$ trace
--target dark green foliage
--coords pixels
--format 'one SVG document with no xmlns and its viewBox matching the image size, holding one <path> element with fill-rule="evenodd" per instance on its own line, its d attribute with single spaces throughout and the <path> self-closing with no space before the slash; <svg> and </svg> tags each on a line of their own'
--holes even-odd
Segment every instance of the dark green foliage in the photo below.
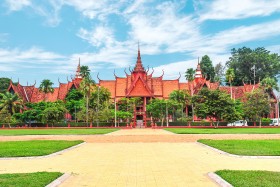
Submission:
<svg viewBox="0 0 280 187">
<path fill-rule="evenodd" d="M 280 181 L 280 172 L 264 171 L 244 170 L 246 171 L 232 170 L 222 170 L 214 172 L 220 176 L 235 187 L 253 187 L 251 186 L 258 187 L 279 187 Z"/>
<path fill-rule="evenodd" d="M 204 55 L 201 60 L 200 65 L 203 76 L 207 79 L 205 80 L 211 80 L 211 82 L 213 82 L 215 78 L 215 72 L 212 62 L 209 57 L 210 56 Z"/>
<path fill-rule="evenodd" d="M 217 120 L 217 126 L 219 122 L 219 121 L 223 120 L 228 121 L 234 121 L 241 118 L 240 114 L 236 111 L 234 101 L 232 100 L 231 99 L 229 95 L 219 90 L 216 90 L 202 89 L 197 95 L 193 96 L 192 101 L 194 105 L 194 109 L 195 113 L 198 117 L 202 119 L 206 119 L 208 117 L 212 120 Z"/>
<path fill-rule="evenodd" d="M 4 93 L 8 91 L 7 90 L 10 84 L 11 79 L 2 77 L 1 79 L 0 77 L 0 93 Z"/>
<path fill-rule="evenodd" d="M 248 118 L 254 121 L 258 121 L 257 120 L 261 121 L 261 118 L 265 115 L 269 113 L 270 109 L 268 95 L 263 91 L 259 89 L 257 90 L 252 91 L 254 92 L 248 93 L 246 95 L 246 102 L 243 103 L 243 105 L 244 115 Z"/>
<path fill-rule="evenodd" d="M 255 49 L 252 49 L 245 47 L 237 49 L 233 48 L 231 52 L 231 56 L 226 64 L 228 68 L 232 68 L 234 70 L 235 78 L 232 83 L 235 86 L 243 86 L 243 81 L 246 83 L 250 83 L 258 82 L 266 77 L 275 78 L 280 72 L 280 56 L 277 54 L 272 54 L 264 48 L 260 47 Z M 254 76 L 254 68 L 255 70 L 255 79 Z"/>
<path fill-rule="evenodd" d="M 58 172 L 37 172 L 35 173 L 24 173 L 4 174 L 0 174 L 0 181 L 1 187 L 41 187 L 46 186 L 53 181 L 59 177 L 62 176 L 62 173 Z"/>
<path fill-rule="evenodd" d="M 11 114 L 15 114 L 13 113 L 19 112 L 19 110 L 23 108 L 23 100 L 16 94 L 12 94 L 8 92 L 4 92 L 6 93 L 0 93 L 1 100 L 0 101 L 0 110 L 6 110 Z"/>
<path fill-rule="evenodd" d="M 49 93 L 53 93 L 54 91 L 53 86 L 52 88 L 53 84 L 54 83 L 49 80 L 49 79 L 46 79 L 42 80 L 42 81 L 39 87 L 39 89 L 40 91 L 46 94 Z"/>
<path fill-rule="evenodd" d="M 195 70 L 192 68 L 190 68 L 188 69 L 187 70 L 185 73 L 185 77 L 187 81 L 188 80 L 190 83 L 193 79 L 194 81 Z"/>
</svg>

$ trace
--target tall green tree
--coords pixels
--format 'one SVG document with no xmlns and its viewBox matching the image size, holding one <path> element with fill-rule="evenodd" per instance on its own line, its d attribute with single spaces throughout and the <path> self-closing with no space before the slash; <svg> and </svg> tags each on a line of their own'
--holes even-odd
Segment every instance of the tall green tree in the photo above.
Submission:
<svg viewBox="0 0 280 187">
<path fill-rule="evenodd" d="M 200 65 L 203 76 L 207 79 L 205 80 L 211 80 L 211 82 L 213 82 L 215 78 L 215 71 L 211 60 L 209 56 L 205 55 L 204 55 L 201 60 Z"/>
<path fill-rule="evenodd" d="M 10 84 L 11 79 L 2 77 L 1 79 L 0 77 L 0 93 L 5 93 L 7 90 Z"/>
<path fill-rule="evenodd" d="M 215 68 L 214 66 L 215 76 L 214 80 L 215 82 L 219 82 L 221 83 L 224 76 L 225 66 L 224 67 L 220 61 L 218 64 L 216 64 Z"/>
<path fill-rule="evenodd" d="M 72 89 L 67 95 L 65 101 L 65 106 L 66 108 L 72 116 L 76 119 L 78 119 L 77 118 L 76 114 L 81 110 L 84 105 L 84 102 L 83 95 L 81 91 L 76 89 Z"/>
<path fill-rule="evenodd" d="M 85 99 L 86 99 L 86 122 L 88 126 L 89 112 L 89 99 L 91 95 L 91 94 L 95 87 L 95 83 L 94 82 L 91 78 L 92 77 L 84 77 L 80 84 L 80 89 L 83 94 Z"/>
<path fill-rule="evenodd" d="M 15 113 L 20 111 L 20 109 L 23 109 L 23 100 L 16 94 L 12 94 L 8 92 L 4 92 L 6 93 L 0 93 L 0 99 L 1 97 L 0 104 L 0 110 L 7 110 L 11 115 Z"/>
<path fill-rule="evenodd" d="M 194 105 L 194 109 L 195 113 L 198 117 L 203 119 L 210 118 L 211 122 L 212 122 L 217 119 L 217 123 L 216 126 L 218 126 L 219 122 L 219 121 L 223 120 L 228 121 L 233 121 L 241 118 L 240 114 L 235 109 L 235 104 L 233 100 L 231 100 L 229 95 L 219 90 L 211 90 L 207 89 L 203 88 L 205 89 L 200 90 L 198 94 L 193 96 L 192 101 Z"/>
<path fill-rule="evenodd" d="M 191 98 L 189 94 L 186 90 L 174 90 L 174 91 L 170 93 L 169 98 L 169 99 L 177 102 L 181 107 L 181 114 L 182 120 L 185 116 L 186 118 L 186 115 L 184 115 L 184 109 L 185 109 L 187 113 L 188 111 L 187 112 L 187 107 L 191 102 Z"/>
<path fill-rule="evenodd" d="M 260 124 L 260 128 L 261 126 L 261 121 L 262 117 L 268 114 L 269 114 L 270 109 L 269 100 L 267 95 L 263 90 L 259 89 L 257 89 L 252 92 L 246 93 L 245 97 L 245 101 L 247 101 L 243 103 L 244 113 L 245 116 L 254 121 L 255 121 L 259 120 Z"/>
<path fill-rule="evenodd" d="M 157 119 L 161 121 L 161 126 L 163 126 L 164 121 L 166 118 L 166 122 L 168 126 L 168 117 L 169 113 L 171 113 L 173 109 L 173 105 L 175 105 L 177 104 L 169 100 L 155 99 L 153 99 L 148 105 L 147 103 L 146 109 L 149 115 L 150 115 L 152 119 Z M 155 122 L 153 120 L 151 121 Z"/>
<path fill-rule="evenodd" d="M 53 81 L 52 83 L 49 79 L 46 79 L 42 80 L 42 81 L 39 87 L 39 91 L 44 93 L 45 95 L 44 100 L 46 100 L 46 94 L 48 93 L 52 93 L 54 92 L 53 85 Z"/>
<path fill-rule="evenodd" d="M 232 68 L 236 77 L 232 83 L 235 86 L 239 86 L 243 85 L 243 81 L 246 83 L 256 83 L 260 80 L 264 79 L 265 77 L 269 77 L 273 78 L 280 74 L 280 57 L 277 53 L 272 53 L 264 48 L 260 47 L 255 49 L 245 47 L 237 49 L 233 48 L 231 52 L 231 56 L 226 64 L 228 68 Z"/>
<path fill-rule="evenodd" d="M 226 73 L 226 80 L 229 84 L 230 86 L 231 96 L 231 100 L 232 98 L 232 83 L 235 78 L 234 69 L 231 68 L 227 70 Z"/>
<path fill-rule="evenodd" d="M 90 79 L 90 70 L 88 66 L 81 66 L 80 71 L 82 77 L 85 78 Z"/>
<path fill-rule="evenodd" d="M 51 124 L 52 126 L 56 123 L 62 121 L 65 117 L 65 113 L 67 112 L 65 108 L 63 107 L 59 107 L 51 106 L 53 107 L 49 107 L 44 110 L 42 114 L 42 120 L 44 123 Z"/>
<path fill-rule="evenodd" d="M 195 70 L 192 68 L 191 68 L 187 69 L 187 71 L 185 72 L 185 76 L 186 80 L 188 80 L 190 82 L 194 80 Z"/>
</svg>

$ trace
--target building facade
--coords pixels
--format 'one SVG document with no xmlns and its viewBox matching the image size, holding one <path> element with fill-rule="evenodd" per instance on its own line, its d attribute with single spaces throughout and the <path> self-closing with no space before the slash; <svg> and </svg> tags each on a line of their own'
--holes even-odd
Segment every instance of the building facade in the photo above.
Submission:
<svg viewBox="0 0 280 187">
<path fill-rule="evenodd" d="M 163 80 L 164 70 L 161 76 L 157 77 L 153 76 L 153 68 L 150 73 L 149 68 L 146 70 L 143 66 L 141 58 L 140 50 L 138 47 L 138 53 L 136 63 L 133 70 L 129 69 L 130 73 L 129 74 L 125 71 L 126 77 L 118 77 L 116 74 L 114 80 L 101 80 L 97 74 L 98 81 L 97 85 L 105 87 L 110 91 L 112 99 L 116 102 L 122 98 L 130 98 L 137 97 L 141 98 L 142 104 L 136 107 L 134 111 L 134 123 L 139 122 L 146 126 L 147 121 L 150 120 L 147 116 L 146 107 L 147 103 L 153 98 L 164 99 L 168 99 L 171 92 L 175 90 L 187 90 L 192 96 L 204 87 L 211 89 L 218 89 L 223 90 L 230 94 L 230 86 L 220 86 L 219 82 L 212 83 L 204 78 L 201 71 L 199 62 L 198 62 L 195 74 L 194 80 L 189 82 L 180 82 L 180 75 L 177 79 L 171 80 Z M 59 87 L 54 88 L 54 92 L 45 94 L 41 92 L 34 85 L 24 86 L 19 83 L 14 86 L 11 81 L 8 91 L 12 93 L 16 93 L 23 98 L 24 102 L 39 102 L 44 100 L 47 101 L 65 100 L 67 93 L 72 89 L 78 89 L 81 81 L 82 81 L 82 77 L 80 73 L 80 61 L 76 71 L 76 77 L 66 83 L 59 83 Z M 243 83 L 245 85 L 232 87 L 232 99 L 242 99 L 246 92 L 251 92 L 259 87 L 259 84 L 252 85 Z M 271 92 L 271 111 L 269 117 L 275 119 L 277 108 L 275 95 Z M 195 116 L 193 120 L 199 120 Z"/>
</svg>

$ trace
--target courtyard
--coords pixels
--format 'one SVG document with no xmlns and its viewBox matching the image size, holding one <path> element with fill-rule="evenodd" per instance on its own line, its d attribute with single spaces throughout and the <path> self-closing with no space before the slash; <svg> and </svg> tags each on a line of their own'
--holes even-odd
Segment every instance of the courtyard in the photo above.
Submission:
<svg viewBox="0 0 280 187">
<path fill-rule="evenodd" d="M 226 169 L 233 170 L 257 170 L 280 171 L 280 158 L 265 158 L 233 157 L 216 151 L 200 144 L 196 142 L 199 139 L 280 139 L 279 134 L 208 134 L 176 134 L 160 129 L 123 129 L 104 135 L 47 135 L 7 136 L 1 136 L 1 141 L 22 140 L 83 140 L 87 142 L 73 149 L 48 157 L 37 157 L 30 159 L 12 159 L 8 160 L 0 159 L 0 173 L 29 173 L 42 171 L 67 173 L 71 175 L 59 186 L 148 186 L 219 186 L 208 175 L 208 173 Z"/>
</svg>

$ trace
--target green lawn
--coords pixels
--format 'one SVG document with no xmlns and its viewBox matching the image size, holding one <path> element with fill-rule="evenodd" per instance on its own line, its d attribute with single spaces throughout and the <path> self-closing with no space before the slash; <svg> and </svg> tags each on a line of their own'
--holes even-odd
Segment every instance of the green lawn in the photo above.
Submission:
<svg viewBox="0 0 280 187">
<path fill-rule="evenodd" d="M 79 140 L 75 141 L 54 140 L 34 140 L 30 141 L 12 141 L 0 142 L 0 157 L 21 157 L 34 156 L 38 156 L 47 155 L 73 146 L 81 143 L 84 142 Z"/>
<path fill-rule="evenodd" d="M 280 185 L 280 172 L 262 171 L 247 171 L 227 170 L 221 170 L 214 172 L 217 174 L 235 187 L 279 187 Z"/>
<path fill-rule="evenodd" d="M 280 128 L 216 128 L 218 129 L 212 128 L 165 128 L 165 130 L 178 134 L 280 134 Z"/>
<path fill-rule="evenodd" d="M 115 129 L 106 128 L 102 129 L 0 129 L 0 136 L 3 135 L 7 136 L 16 135 L 90 135 L 101 134 L 105 134 L 119 130 L 120 129 Z"/>
<path fill-rule="evenodd" d="M 59 177 L 62 176 L 62 173 L 56 172 L 38 172 L 34 173 L 27 173 L 7 174 L 0 174 L 0 186 L 3 187 L 43 187 L 47 185 Z"/>
<path fill-rule="evenodd" d="M 207 145 L 208 145 L 226 152 L 233 154 L 239 155 L 260 156 L 280 156 L 280 140 L 199 140 L 197 141 Z"/>
</svg>

